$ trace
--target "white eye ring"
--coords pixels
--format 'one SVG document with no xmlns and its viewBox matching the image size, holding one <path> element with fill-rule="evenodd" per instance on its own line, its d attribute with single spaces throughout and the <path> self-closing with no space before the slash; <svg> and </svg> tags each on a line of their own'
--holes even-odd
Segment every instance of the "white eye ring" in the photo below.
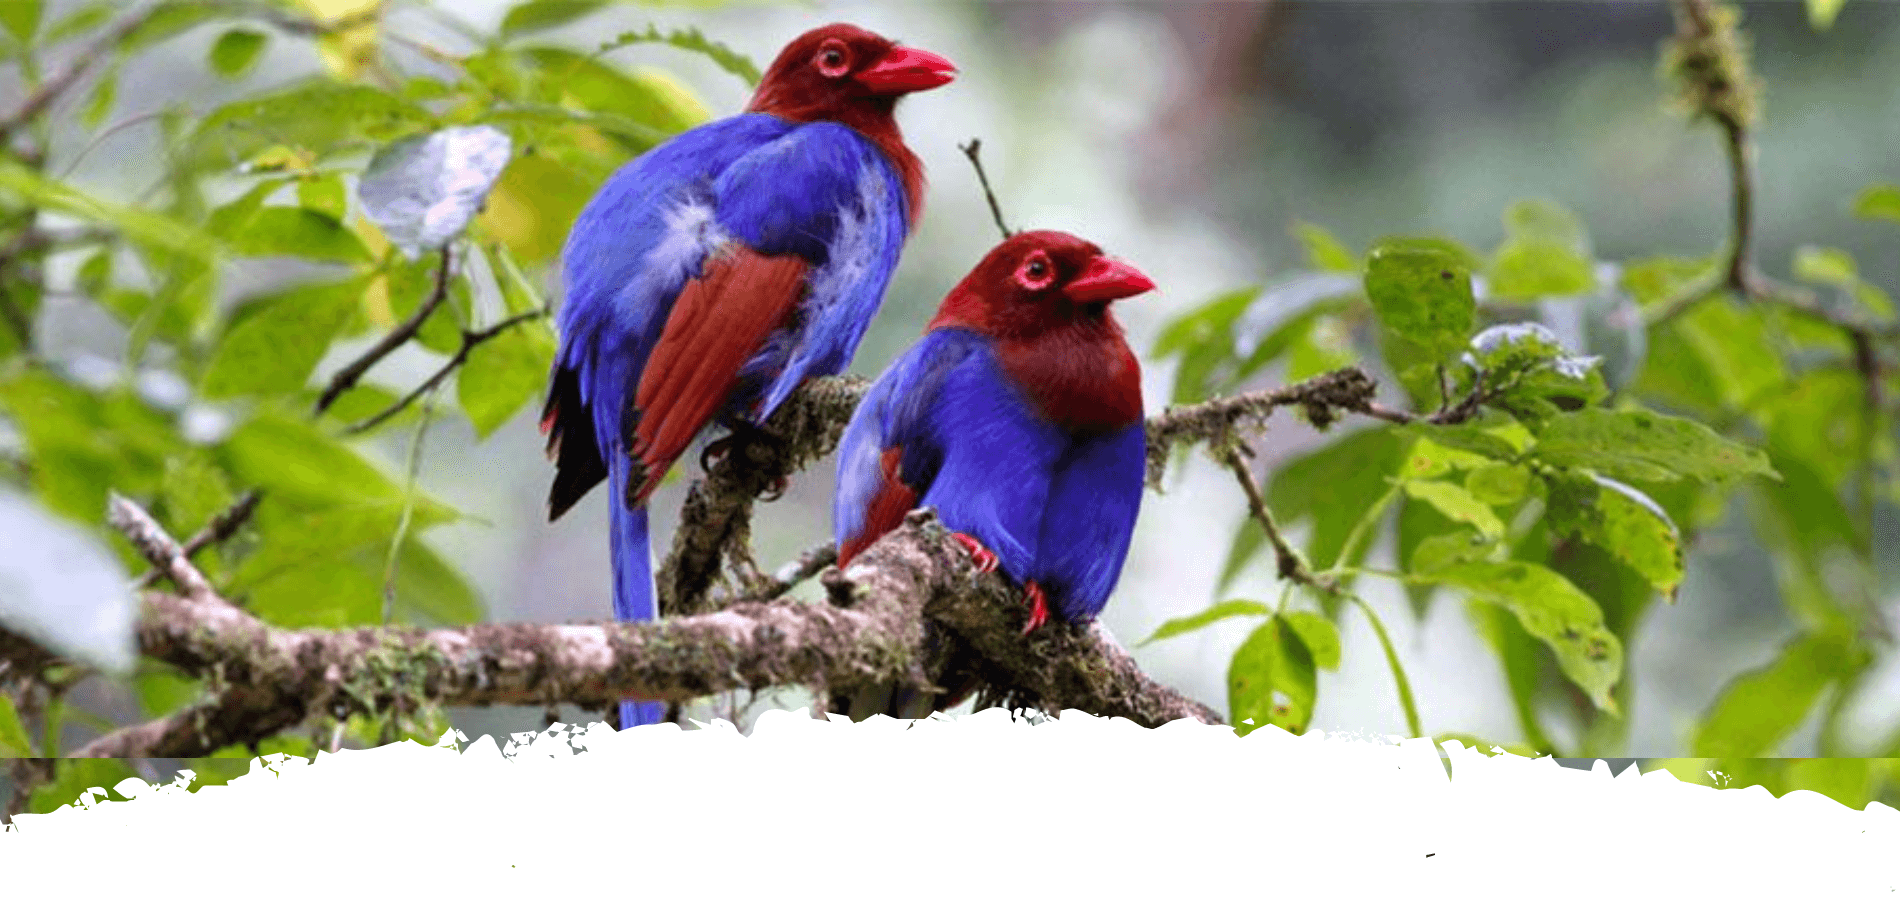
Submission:
<svg viewBox="0 0 1900 900">
<path fill-rule="evenodd" d="M 849 71 L 849 55 L 842 44 L 834 40 L 822 45 L 815 58 L 815 65 L 819 72 L 827 77 L 837 78 L 845 74 Z"/>
<path fill-rule="evenodd" d="M 1053 265 L 1046 254 L 1038 250 L 1030 256 L 1017 271 L 1016 279 L 1023 287 L 1033 291 L 1039 291 L 1051 286 L 1055 276 Z"/>
</svg>

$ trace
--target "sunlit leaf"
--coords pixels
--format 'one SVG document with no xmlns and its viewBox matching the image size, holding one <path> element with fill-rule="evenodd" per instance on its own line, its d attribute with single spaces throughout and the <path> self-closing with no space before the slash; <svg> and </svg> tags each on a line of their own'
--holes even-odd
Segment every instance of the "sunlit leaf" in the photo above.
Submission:
<svg viewBox="0 0 1900 900">
<path fill-rule="evenodd" d="M 1777 477 L 1762 451 L 1729 441 L 1697 422 L 1640 409 L 1611 410 L 1591 408 L 1557 417 L 1545 428 L 1531 452 L 1534 457 L 1552 466 L 1594 469 L 1607 476 L 1624 480 L 1670 480 L 1680 477 L 1709 481 L 1756 475 Z"/>
<path fill-rule="evenodd" d="M 473 349 L 457 375 L 459 404 L 475 429 L 478 439 L 486 437 L 544 390 L 555 351 L 554 335 L 541 320 L 530 320 L 514 327 Z"/>
<path fill-rule="evenodd" d="M 1900 185 L 1888 184 L 1873 184 L 1863 189 L 1857 197 L 1854 206 L 1854 213 L 1857 217 L 1869 219 L 1883 219 L 1900 223 Z"/>
<path fill-rule="evenodd" d="M 246 29 L 233 29 L 222 34 L 210 49 L 208 60 L 213 70 L 225 78 L 235 78 L 241 75 L 257 61 L 268 42 L 268 36 L 262 32 Z"/>
<path fill-rule="evenodd" d="M 1370 251 L 1366 279 L 1366 292 L 1384 327 L 1426 349 L 1440 359 L 1448 358 L 1463 347 L 1475 323 L 1475 301 L 1471 289 L 1469 264 L 1441 242 L 1412 239 L 1389 239 L 1376 243 Z"/>
<path fill-rule="evenodd" d="M 12 697 L 0 692 L 0 758 L 27 758 L 39 756 L 21 721 Z"/>
<path fill-rule="evenodd" d="M 1550 478 L 1550 499 L 1545 518 L 1555 535 L 1573 535 L 1601 548 L 1642 576 L 1654 590 L 1672 598 L 1683 577 L 1683 549 L 1676 525 L 1659 505 L 1636 488 L 1601 476 L 1564 476 Z"/>
<path fill-rule="evenodd" d="M 587 15 L 605 6 L 604 0 L 533 0 L 512 7 L 503 18 L 500 28 L 503 38 L 514 38 L 526 33 L 558 27 Z"/>
<path fill-rule="evenodd" d="M 363 279 L 353 279 L 340 282 L 301 286 L 273 296 L 252 301 L 245 315 L 221 342 L 200 386 L 205 395 L 214 398 L 244 395 L 290 393 L 301 389 L 353 310 L 364 287 Z"/>
<path fill-rule="evenodd" d="M 1273 607 L 1250 600 L 1227 600 L 1215 604 L 1209 608 L 1188 616 L 1171 619 L 1163 623 L 1141 643 L 1145 644 L 1198 630 L 1217 621 L 1241 615 L 1273 615 Z"/>
<path fill-rule="evenodd" d="M 1301 242 L 1306 252 L 1308 265 L 1317 270 L 1340 272 L 1358 272 L 1359 261 L 1356 255 L 1322 226 L 1301 222 L 1291 228 L 1292 235 Z"/>
<path fill-rule="evenodd" d="M 1312 612 L 1304 611 L 1293 611 L 1281 615 L 1281 619 L 1296 633 L 1309 652 L 1316 666 L 1331 671 L 1337 671 L 1341 658 L 1341 645 L 1337 628 L 1331 620 Z"/>
<path fill-rule="evenodd" d="M 1569 211 L 1551 201 L 1527 200 L 1512 204 L 1505 212 L 1504 219 L 1507 236 L 1494 255 L 1487 271 L 1490 294 L 1509 300 L 1528 300 L 1543 296 L 1568 296 L 1587 293 L 1595 287 L 1594 271 L 1582 225 Z"/>
<path fill-rule="evenodd" d="M 30 44 L 39 27 L 42 14 L 42 0 L 7 0 L 0 3 L 0 24 L 22 44 Z"/>
<path fill-rule="evenodd" d="M 338 220 L 315 210 L 300 207 L 266 206 L 259 209 L 231 233 L 228 239 L 232 250 L 239 254 L 253 256 L 297 256 L 315 260 L 339 262 L 367 262 L 371 256 L 359 237 Z"/>
<path fill-rule="evenodd" d="M 1275 616 L 1257 628 L 1234 654 L 1228 672 L 1230 719 L 1238 733 L 1244 735 L 1265 725 L 1274 725 L 1295 733 L 1302 732 L 1310 720 L 1317 693 L 1317 678 L 1313 656 L 1296 631 L 1282 618 Z"/>
<path fill-rule="evenodd" d="M 1623 653 L 1620 641 L 1604 626 L 1602 613 L 1595 601 L 1561 576 L 1540 565 L 1516 560 L 1504 562 L 1467 562 L 1422 574 L 1434 581 L 1463 590 L 1475 598 L 1510 609 L 1527 632 L 1553 649 L 1563 673 L 1587 694 L 1598 707 L 1614 714 L 1616 706 L 1609 693 L 1621 676 Z"/>
<path fill-rule="evenodd" d="M 1409 480 L 1404 483 L 1407 496 L 1427 502 L 1451 520 L 1473 526 L 1488 540 L 1495 540 L 1503 536 L 1504 524 L 1490 506 L 1479 500 L 1463 487 L 1450 482 Z"/>
<path fill-rule="evenodd" d="M 644 31 L 627 31 L 602 44 L 596 53 L 603 54 L 619 48 L 642 43 L 664 43 L 682 49 L 702 54 L 726 71 L 742 78 L 751 86 L 756 86 L 761 78 L 758 68 L 748 57 L 719 42 L 709 39 L 696 28 L 670 29 L 664 32 L 650 24 Z"/>
<path fill-rule="evenodd" d="M 1774 755 L 1780 743 L 1801 724 L 1827 685 L 1864 664 L 1867 652 L 1846 632 L 1830 631 L 1805 634 L 1789 642 L 1773 662 L 1732 679 L 1697 726 L 1691 741 L 1692 752 L 1699 755 L 1748 757 Z"/>
<path fill-rule="evenodd" d="M 1841 9 L 1845 4 L 1847 0 L 1806 0 L 1806 5 L 1809 21 L 1815 30 L 1825 30 L 1831 27 Z"/>
</svg>

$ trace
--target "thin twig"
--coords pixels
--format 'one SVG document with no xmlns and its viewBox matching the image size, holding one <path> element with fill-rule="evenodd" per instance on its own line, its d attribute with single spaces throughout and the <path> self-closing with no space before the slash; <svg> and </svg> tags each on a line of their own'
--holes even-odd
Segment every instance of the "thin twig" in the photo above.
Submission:
<svg viewBox="0 0 1900 900">
<path fill-rule="evenodd" d="M 998 201 L 993 191 L 980 158 L 981 139 L 973 138 L 966 144 L 959 147 L 969 160 L 974 168 L 995 223 L 1005 240 L 1015 234 L 1005 223 Z"/>
<path fill-rule="evenodd" d="M 109 524 L 124 534 L 148 561 L 192 600 L 203 603 L 222 603 L 209 581 L 188 559 L 184 549 L 139 505 L 114 491 L 109 493 L 107 516 Z"/>
<path fill-rule="evenodd" d="M 360 434 L 381 425 L 436 388 L 445 379 L 465 362 L 474 348 L 525 322 L 542 317 L 546 314 L 544 308 L 517 314 L 479 331 L 463 331 L 461 346 L 453 357 L 420 385 L 386 408 L 375 415 L 346 427 L 343 431 L 349 435 Z"/>
<path fill-rule="evenodd" d="M 423 403 L 417 425 L 411 439 L 407 460 L 403 507 L 387 554 L 383 578 L 383 593 L 382 622 L 386 625 L 392 620 L 395 602 L 395 584 L 398 568 L 400 551 L 407 537 L 413 518 L 416 495 L 416 484 L 419 472 L 424 439 L 434 411 L 435 396 L 432 388 Z"/>
<path fill-rule="evenodd" d="M 315 411 L 320 414 L 330 407 L 340 396 L 356 384 L 371 367 L 414 337 L 429 317 L 448 298 L 452 257 L 450 245 L 444 244 L 439 253 L 440 260 L 431 294 L 408 318 L 387 334 L 361 356 L 334 374 L 329 384 L 317 400 Z"/>
<path fill-rule="evenodd" d="M 1260 524 L 1274 549 L 1279 579 L 1298 583 L 1328 595 L 1340 594 L 1340 588 L 1331 580 L 1314 575 L 1303 559 L 1285 538 L 1275 521 L 1238 446 L 1230 446 L 1221 453 L 1223 463 L 1233 472 L 1247 499 L 1251 516 Z"/>
<path fill-rule="evenodd" d="M 183 555 L 188 559 L 205 548 L 221 543 L 234 535 L 239 528 L 250 519 L 262 494 L 256 490 L 248 490 L 229 507 L 213 516 L 203 527 L 184 542 L 180 549 Z M 163 574 L 159 569 L 153 569 L 141 576 L 135 583 L 135 588 L 143 589 L 155 583 Z"/>
<path fill-rule="evenodd" d="M 813 578 L 837 561 L 837 548 L 834 542 L 826 541 L 805 551 L 795 560 L 783 566 L 769 577 L 762 578 L 742 592 L 729 597 L 715 599 L 713 605 L 720 608 L 736 603 L 769 601 L 782 596 L 798 585 Z"/>
<path fill-rule="evenodd" d="M 0 142 L 4 140 L 20 127 L 38 115 L 73 86 L 99 61 L 114 57 L 113 50 L 119 42 L 146 23 L 164 4 L 155 4 L 123 17 L 104 31 L 100 37 L 74 56 L 67 66 L 41 83 L 15 110 L 0 121 Z"/>
</svg>

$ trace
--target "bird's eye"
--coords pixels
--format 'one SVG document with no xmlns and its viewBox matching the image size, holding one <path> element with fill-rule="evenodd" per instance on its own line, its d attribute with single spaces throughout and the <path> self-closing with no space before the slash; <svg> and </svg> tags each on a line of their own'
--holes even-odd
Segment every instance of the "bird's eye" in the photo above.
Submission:
<svg viewBox="0 0 1900 900">
<path fill-rule="evenodd" d="M 1038 291 L 1048 287 L 1053 281 L 1053 267 L 1047 255 L 1039 250 L 1028 258 L 1018 270 L 1017 281 L 1024 287 L 1033 291 Z"/>
<path fill-rule="evenodd" d="M 841 43 L 834 41 L 827 41 L 820 49 L 814 62 L 820 73 L 828 77 L 835 78 L 843 75 L 849 70 L 849 54 Z"/>
</svg>

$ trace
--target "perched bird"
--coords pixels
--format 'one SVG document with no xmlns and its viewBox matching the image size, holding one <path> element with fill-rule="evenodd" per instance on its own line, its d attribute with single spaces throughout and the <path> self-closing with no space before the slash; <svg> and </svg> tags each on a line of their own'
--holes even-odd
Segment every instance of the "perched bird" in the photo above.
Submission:
<svg viewBox="0 0 1900 900">
<path fill-rule="evenodd" d="M 609 483 L 615 615 L 622 622 L 655 617 L 646 499 L 696 435 L 713 420 L 733 428 L 763 421 L 807 377 L 835 374 L 847 366 L 881 299 L 924 197 L 922 164 L 904 144 L 892 112 L 901 96 L 950 83 L 956 70 L 947 59 L 842 23 L 811 30 L 788 44 L 765 73 L 745 113 L 690 129 L 645 153 L 616 172 L 578 215 L 563 252 L 566 297 L 557 321 L 561 337 L 541 426 L 557 469 L 548 502 L 552 522 L 603 478 Z M 659 721 L 663 703 L 627 701 L 621 705 L 622 728 Z"/>
<path fill-rule="evenodd" d="M 1000 569 L 1024 587 L 1030 609 L 1026 634 L 1054 615 L 1067 622 L 1087 622 L 1102 610 L 1124 564 L 1143 491 L 1145 442 L 1139 365 L 1107 305 L 1153 289 L 1153 282 L 1134 267 L 1104 255 L 1097 245 L 1062 232 L 1038 231 L 1013 235 L 994 248 L 945 299 L 923 337 L 889 367 L 866 394 L 843 435 L 833 513 L 840 569 L 918 506 L 930 506 L 985 569 Z"/>
</svg>

